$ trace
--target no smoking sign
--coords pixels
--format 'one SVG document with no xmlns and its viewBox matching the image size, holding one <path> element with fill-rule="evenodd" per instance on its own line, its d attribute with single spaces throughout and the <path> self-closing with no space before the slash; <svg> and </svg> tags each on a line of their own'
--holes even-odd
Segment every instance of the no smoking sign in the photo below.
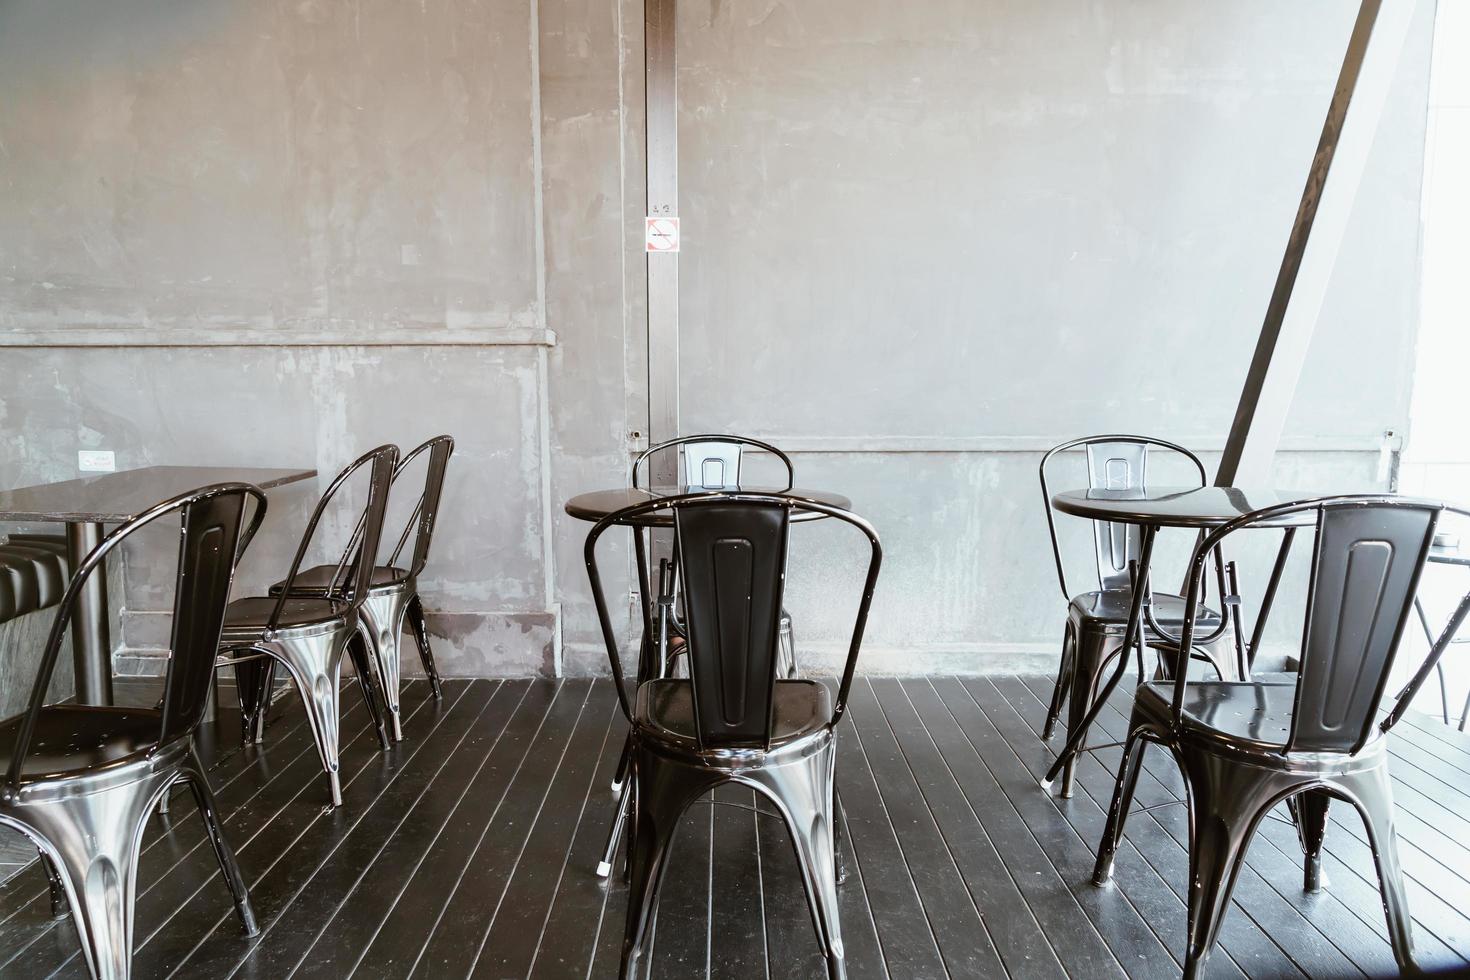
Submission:
<svg viewBox="0 0 1470 980">
<path fill-rule="evenodd" d="M 645 252 L 676 253 L 680 251 L 680 231 L 679 218 L 675 216 L 647 216 L 645 220 Z"/>
</svg>

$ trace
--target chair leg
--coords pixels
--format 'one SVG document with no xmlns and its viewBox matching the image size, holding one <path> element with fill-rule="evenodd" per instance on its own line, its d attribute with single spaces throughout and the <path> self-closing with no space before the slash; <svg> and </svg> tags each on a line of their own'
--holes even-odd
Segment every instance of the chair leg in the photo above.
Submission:
<svg viewBox="0 0 1470 980">
<path fill-rule="evenodd" d="M 273 683 L 275 661 L 268 656 L 236 663 L 234 667 L 241 714 L 242 732 L 242 745 L 257 744 L 263 742 Z"/>
<path fill-rule="evenodd" d="M 840 792 L 836 790 L 834 785 L 833 797 L 834 803 L 834 813 L 832 829 L 833 859 L 836 877 L 836 884 L 840 886 L 846 883 L 848 876 L 848 870 L 843 843 L 846 832 L 846 815 Z"/>
<path fill-rule="evenodd" d="M 391 746 L 380 703 L 381 692 L 377 689 L 367 642 L 361 630 L 353 633 L 347 644 L 347 652 L 352 661 L 363 699 L 368 709 L 381 749 L 386 752 Z"/>
<path fill-rule="evenodd" d="M 630 781 L 622 786 L 617 799 L 615 812 L 605 845 L 603 858 L 599 863 L 596 870 L 597 877 L 605 878 L 610 874 L 613 862 L 625 827 L 625 823 L 632 804 L 632 786 Z"/>
<path fill-rule="evenodd" d="M 130 976 L 137 866 L 143 830 L 159 795 L 177 773 L 164 771 L 82 797 L 56 799 L 23 808 L 23 815 L 10 812 L 24 821 L 27 834 L 40 846 L 64 891 L 87 967 L 97 980 L 126 980 Z"/>
<path fill-rule="evenodd" d="M 362 607 L 360 617 L 367 639 L 367 643 L 377 669 L 377 679 L 392 729 L 393 740 L 403 740 L 400 697 L 401 682 L 400 640 L 409 606 L 410 594 L 403 591 L 368 595 Z"/>
<path fill-rule="evenodd" d="M 1380 765 L 1348 776 L 1337 777 L 1335 782 L 1348 790 L 1347 794 L 1363 818 L 1377 867 L 1382 899 L 1391 944 L 1400 969 L 1406 973 L 1415 973 L 1411 919 L 1399 862 L 1393 817 L 1394 807 L 1390 780 L 1385 759 Z"/>
<path fill-rule="evenodd" d="M 1075 628 L 1070 618 L 1065 628 L 1060 662 L 1056 679 L 1042 734 L 1043 741 L 1049 741 L 1052 737 L 1071 684 L 1072 673 L 1075 668 Z"/>
<path fill-rule="evenodd" d="M 1247 848 L 1259 821 L 1272 806 L 1274 781 L 1270 773 L 1263 774 L 1251 767 L 1232 764 L 1188 747 L 1179 750 L 1179 760 L 1187 783 L 1190 814 L 1189 881 L 1186 954 L 1183 973 L 1186 980 L 1202 976 L 1209 955 L 1215 943 Z"/>
<path fill-rule="evenodd" d="M 835 744 L 829 743 L 825 749 L 803 759 L 780 766 L 752 771 L 748 776 L 776 805 L 787 825 L 801 872 L 814 928 L 825 957 L 829 980 L 843 980 L 846 975 L 835 867 L 833 833 Z"/>
<path fill-rule="evenodd" d="M 50 914 L 52 919 L 61 919 L 70 914 L 70 907 L 64 883 L 60 872 L 54 863 L 44 850 L 39 850 L 41 862 L 47 877 L 50 902 Z"/>
<path fill-rule="evenodd" d="M 1080 631 L 1075 646 L 1075 660 L 1067 702 L 1069 738 L 1082 724 L 1093 703 L 1099 682 L 1107 667 L 1115 656 L 1126 656 L 1128 652 L 1119 648 L 1109 651 L 1108 646 L 1112 639 L 1102 632 Z M 1060 798 L 1069 798 L 1073 796 L 1077 756 L 1073 755 L 1066 763 L 1061 777 Z"/>
<path fill-rule="evenodd" d="M 425 617 L 420 598 L 415 591 L 407 605 L 406 616 L 414 634 L 422 665 L 430 684 L 433 697 L 436 701 L 443 699 L 442 685 L 432 652 Z"/>
<path fill-rule="evenodd" d="M 259 647 L 286 667 L 296 685 L 312 731 L 321 762 L 329 780 L 332 807 L 340 806 L 342 802 L 339 761 L 339 691 L 341 660 L 347 646 L 357 634 L 354 628 L 302 639 L 280 640 Z"/>
<path fill-rule="evenodd" d="M 1148 743 L 1144 732 L 1134 729 L 1128 736 L 1120 762 L 1117 780 L 1104 831 L 1100 844 L 1092 882 L 1099 886 L 1105 885 L 1111 880 L 1117 847 L 1121 840 L 1137 783 L 1142 767 L 1142 762 Z"/>
<path fill-rule="evenodd" d="M 196 750 L 191 746 L 190 759 L 193 769 L 186 774 L 226 884 L 230 892 L 245 935 L 254 938 L 259 932 L 247 885 L 239 868 L 234 854 L 224 835 L 215 798 L 209 786 Z"/>
<path fill-rule="evenodd" d="M 1304 853 L 1304 890 L 1308 892 L 1318 892 L 1322 889 L 1321 852 L 1325 837 L 1330 796 L 1325 790 L 1316 789 L 1307 791 L 1295 798 L 1294 814 L 1296 818 L 1299 839 Z"/>
<path fill-rule="evenodd" d="M 636 801 L 633 810 L 633 835 L 629 845 L 631 864 L 620 977 L 629 980 L 639 974 L 643 950 L 670 848 L 680 819 L 691 803 L 702 796 L 723 778 L 706 770 L 672 763 L 635 746 L 634 776 Z"/>
<path fill-rule="evenodd" d="M 780 626 L 778 634 L 778 674 L 784 670 L 784 676 L 788 679 L 795 679 L 798 675 L 798 665 L 794 642 L 794 631 L 790 617 L 783 614 L 780 621 Z"/>
</svg>

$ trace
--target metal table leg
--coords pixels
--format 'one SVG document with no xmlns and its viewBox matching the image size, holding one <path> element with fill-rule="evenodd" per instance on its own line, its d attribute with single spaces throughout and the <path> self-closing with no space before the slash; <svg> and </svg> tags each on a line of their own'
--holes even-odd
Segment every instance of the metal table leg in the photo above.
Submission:
<svg viewBox="0 0 1470 980">
<path fill-rule="evenodd" d="M 72 637 L 76 699 L 80 704 L 113 705 L 111 647 L 107 617 L 106 568 L 101 566 L 91 576 L 79 594 L 70 626 Z M 66 538 L 68 562 L 74 574 L 88 554 L 100 544 L 104 535 L 103 524 L 92 522 L 73 522 L 67 524 Z"/>
</svg>

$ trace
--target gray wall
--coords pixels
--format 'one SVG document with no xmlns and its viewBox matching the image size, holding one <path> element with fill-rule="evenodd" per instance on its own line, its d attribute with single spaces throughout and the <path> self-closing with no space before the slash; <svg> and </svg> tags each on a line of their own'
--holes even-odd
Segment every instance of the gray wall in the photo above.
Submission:
<svg viewBox="0 0 1470 980">
<path fill-rule="evenodd" d="M 121 466 L 192 462 L 338 467 L 372 443 L 453 431 L 460 443 L 426 592 L 445 672 L 591 671 L 603 665 L 580 556 L 584 527 L 559 510 L 572 493 L 621 482 L 644 415 L 640 2 L 503 0 L 312 2 L 22 0 L 0 8 L 0 330 L 0 485 L 71 477 L 77 448 L 115 448 Z M 1142 429 L 1213 451 L 1221 446 L 1354 11 L 1350 2 L 1192 4 L 963 2 L 883 3 L 680 0 L 684 428 L 751 432 L 795 450 L 799 483 L 846 491 L 883 532 L 889 555 L 870 634 L 870 667 L 963 669 L 1052 655 L 1060 614 L 1033 471 L 1044 446 L 1087 431 Z M 1419 200 L 1432 2 L 1424 0 L 1378 140 L 1280 457 L 1280 483 L 1333 488 L 1377 485 L 1381 433 L 1404 428 L 1417 302 Z M 836 528 L 801 528 L 790 598 L 807 659 L 830 663 L 841 645 L 854 584 Z M 313 494 L 284 490 L 244 584 L 265 583 L 282 563 Z M 152 644 L 162 599 L 144 558 L 130 556 L 123 634 L 135 647 Z M 1082 582 L 1085 528 L 1067 530 Z"/>
</svg>

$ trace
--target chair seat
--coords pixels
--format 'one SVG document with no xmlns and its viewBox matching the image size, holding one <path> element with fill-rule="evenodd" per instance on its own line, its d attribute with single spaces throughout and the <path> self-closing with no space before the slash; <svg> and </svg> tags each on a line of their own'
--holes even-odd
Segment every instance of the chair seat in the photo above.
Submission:
<svg viewBox="0 0 1470 980">
<path fill-rule="evenodd" d="M 348 605 L 335 600 L 322 598 L 289 598 L 284 604 L 277 628 L 284 631 L 322 632 L 345 627 Z M 222 637 L 225 641 L 261 634 L 265 629 L 278 601 L 277 597 L 250 597 L 231 601 L 226 610 Z"/>
<path fill-rule="evenodd" d="M 1132 595 L 1131 590 L 1114 589 L 1081 593 L 1071 600 L 1071 609 L 1082 618 L 1104 624 L 1116 624 L 1119 629 L 1125 627 L 1129 616 Z M 1153 596 L 1153 616 L 1163 626 L 1182 628 L 1186 606 L 1184 598 L 1179 595 L 1155 592 Z M 1212 631 L 1220 626 L 1221 616 L 1217 611 L 1206 607 L 1196 620 L 1196 630 Z"/>
<path fill-rule="evenodd" d="M 331 584 L 337 573 L 338 566 L 334 564 L 323 564 L 299 571 L 293 585 L 292 591 L 296 594 L 309 593 L 324 593 Z M 401 586 L 410 580 L 410 571 L 394 566 L 383 565 L 374 567 L 369 590 L 388 589 Z M 278 596 L 285 585 L 284 580 L 272 585 L 269 591 L 272 596 Z"/>
<path fill-rule="evenodd" d="M 23 778 L 28 781 L 80 772 L 113 763 L 157 744 L 161 729 L 161 713 L 152 709 L 61 705 L 42 707 L 22 771 Z M 25 715 L 21 714 L 0 721 L 0 765 L 8 769 Z"/>
<path fill-rule="evenodd" d="M 1296 687 L 1294 681 L 1201 681 L 1188 683 L 1181 715 L 1187 727 L 1199 732 L 1222 735 L 1233 741 L 1247 743 L 1251 748 L 1280 749 L 1285 745 L 1291 728 Z M 1142 685 L 1136 692 L 1136 706 L 1153 720 L 1166 723 L 1170 716 L 1173 693 L 1173 682 L 1154 681 Z"/>
<path fill-rule="evenodd" d="M 777 680 L 774 685 L 771 736 L 773 746 L 795 741 L 819 730 L 830 721 L 832 714 L 830 694 L 826 686 L 814 680 Z M 635 700 L 634 715 L 636 723 L 674 741 L 696 742 L 696 735 L 691 682 L 687 679 L 656 679 L 640 684 Z"/>
</svg>

